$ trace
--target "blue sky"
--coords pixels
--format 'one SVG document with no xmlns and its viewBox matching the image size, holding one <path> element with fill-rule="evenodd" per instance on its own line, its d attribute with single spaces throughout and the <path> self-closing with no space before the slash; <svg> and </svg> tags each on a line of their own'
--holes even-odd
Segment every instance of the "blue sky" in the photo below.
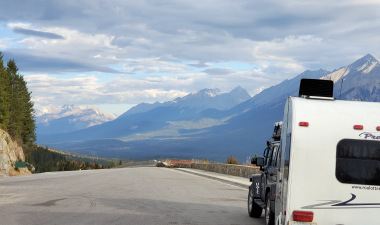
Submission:
<svg viewBox="0 0 380 225">
<path fill-rule="evenodd" d="M 59 1 L 25 0 L 7 1 L 3 0 L 0 9 L 0 50 L 4 55 L 5 59 L 14 58 L 30 89 L 36 107 L 41 108 L 49 104 L 58 105 L 70 104 L 99 106 L 102 111 L 121 114 L 133 105 L 143 102 L 167 101 L 204 88 L 218 88 L 223 92 L 228 92 L 237 86 L 241 86 L 253 96 L 263 89 L 277 84 L 286 79 L 290 79 L 306 70 L 316 70 L 320 69 L 333 70 L 351 63 L 369 53 L 376 57 L 380 57 L 380 47 L 378 40 L 380 29 L 380 1 L 354 0 L 339 1 L 315 0 L 310 1 L 292 0 L 285 1 L 275 0 L 262 1 L 258 0 L 206 0 L 202 1 L 182 0 L 142 0 L 138 1 L 126 0 L 103 1 L 99 0 L 64 0 Z"/>
</svg>

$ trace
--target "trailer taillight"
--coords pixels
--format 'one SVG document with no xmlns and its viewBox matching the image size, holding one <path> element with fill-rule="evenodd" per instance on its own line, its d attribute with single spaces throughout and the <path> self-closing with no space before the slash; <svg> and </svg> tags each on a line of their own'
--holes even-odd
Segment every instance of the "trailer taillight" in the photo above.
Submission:
<svg viewBox="0 0 380 225">
<path fill-rule="evenodd" d="M 309 123 L 307 122 L 299 122 L 299 126 L 301 126 L 308 127 L 309 125 Z"/>
<path fill-rule="evenodd" d="M 380 126 L 377 126 L 376 130 L 377 128 L 377 131 L 380 131 Z"/>
<path fill-rule="evenodd" d="M 303 222 L 312 222 L 313 220 L 313 216 L 314 216 L 313 212 L 297 211 L 293 211 L 293 220 Z"/>
<path fill-rule="evenodd" d="M 363 125 L 354 125 L 354 129 L 357 130 L 363 130 L 364 129 Z"/>
</svg>

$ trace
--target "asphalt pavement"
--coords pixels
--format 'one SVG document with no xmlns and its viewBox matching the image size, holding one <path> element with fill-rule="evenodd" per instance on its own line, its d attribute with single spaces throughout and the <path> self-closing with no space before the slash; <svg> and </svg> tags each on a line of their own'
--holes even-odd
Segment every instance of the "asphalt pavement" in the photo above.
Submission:
<svg viewBox="0 0 380 225">
<path fill-rule="evenodd" d="M 265 224 L 264 218 L 255 219 L 248 216 L 247 209 L 247 189 L 235 184 L 248 179 L 235 177 L 223 176 L 223 183 L 219 174 L 214 174 L 212 180 L 209 172 L 190 171 L 174 169 L 150 167 L 139 167 L 102 170 L 57 172 L 37 174 L 25 176 L 0 178 L 0 225 L 88 225 L 107 225 L 116 224 L 147 225 L 152 224 L 173 225 L 261 225 Z"/>
</svg>

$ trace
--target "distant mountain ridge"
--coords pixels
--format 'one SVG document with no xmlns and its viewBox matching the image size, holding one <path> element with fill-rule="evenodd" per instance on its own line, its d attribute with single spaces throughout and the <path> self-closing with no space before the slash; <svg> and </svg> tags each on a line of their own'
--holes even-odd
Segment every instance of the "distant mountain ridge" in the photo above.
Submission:
<svg viewBox="0 0 380 225">
<path fill-rule="evenodd" d="M 336 83 L 342 79 L 345 79 L 347 75 L 353 76 L 353 74 L 359 74 L 357 73 L 368 74 L 372 72 L 370 71 L 378 69 L 379 64 L 378 60 L 373 57 L 372 55 L 368 54 L 367 55 L 347 66 L 341 68 L 321 78 L 322 79 L 331 80 L 335 82 L 333 83 Z"/>
<path fill-rule="evenodd" d="M 359 100 L 376 102 L 380 101 L 380 96 L 379 92 L 380 88 L 380 65 L 378 60 L 368 53 L 367 55 L 358 60 L 353 63 L 338 70 L 320 79 L 326 79 L 335 81 L 334 91 L 334 95 L 337 99 L 352 100 Z"/>
<path fill-rule="evenodd" d="M 179 97 L 171 101 L 160 103 L 157 102 L 152 104 L 144 103 L 139 104 L 133 107 L 129 110 L 120 116 L 122 117 L 138 113 L 143 113 L 158 107 L 166 107 L 170 106 L 184 108 L 182 107 L 194 108 L 199 111 L 207 109 L 211 109 L 224 110 L 231 108 L 247 100 L 251 97 L 248 92 L 244 89 L 239 86 L 234 89 L 228 93 L 223 93 L 218 89 L 201 89 L 203 90 L 193 92 L 183 97 Z"/>
<path fill-rule="evenodd" d="M 36 110 L 36 117 L 37 135 L 42 134 L 49 134 L 71 132 L 77 130 L 83 129 L 106 122 L 116 119 L 118 115 L 107 113 L 102 113 L 97 107 L 91 106 L 84 106 L 68 105 L 60 106 L 50 105 L 45 107 L 40 110 Z"/>
<path fill-rule="evenodd" d="M 320 69 L 321 70 L 313 71 L 307 70 L 290 80 L 286 80 L 277 85 L 268 88 L 259 93 L 249 100 L 250 106 L 251 107 L 255 106 L 259 106 L 268 104 L 272 104 L 277 101 L 284 101 L 289 96 L 294 96 L 298 94 L 299 84 L 300 80 L 303 78 L 318 79 L 330 73 L 330 72 L 326 70 Z"/>
<path fill-rule="evenodd" d="M 287 96 L 298 96 L 299 83 L 302 78 L 329 79 L 335 81 L 334 96 L 339 99 L 349 100 L 380 101 L 380 68 L 379 63 L 373 56 L 369 54 L 349 65 L 330 72 L 325 70 L 305 71 L 292 79 L 284 81 L 277 85 L 268 88 L 256 95 L 232 107 L 228 107 L 224 109 L 210 108 L 203 109 L 203 104 L 199 104 L 197 97 L 202 96 L 213 101 L 218 102 L 217 97 L 223 95 L 216 89 L 205 89 L 165 103 L 141 104 L 129 113 L 127 112 L 115 120 L 82 130 L 62 135 L 41 136 L 37 142 L 61 149 L 92 155 L 133 158 L 137 159 L 159 157 L 207 158 L 213 160 L 225 160 L 228 155 L 233 154 L 241 161 L 254 154 L 261 155 L 265 145 L 265 141 L 271 136 L 274 122 L 281 121 L 284 107 Z M 239 94 L 241 90 L 237 89 L 230 92 Z M 188 101 L 187 106 L 181 103 Z"/>
<path fill-rule="evenodd" d="M 230 108 L 252 97 L 242 87 L 237 87 L 228 93 L 221 93 L 219 89 L 205 89 L 191 93 L 186 96 L 178 98 L 168 102 L 148 104 L 144 103 L 138 105 L 132 108 L 117 118 L 103 125 L 98 125 L 94 127 L 90 127 L 86 130 L 80 131 L 80 129 L 76 129 L 71 126 L 72 132 L 63 132 L 68 134 L 61 134 L 60 137 L 70 140 L 89 140 L 99 138 L 112 138 L 116 136 L 121 137 L 124 135 L 130 135 L 137 132 L 145 132 L 148 130 L 165 128 L 176 121 L 193 121 L 190 123 L 183 123 L 181 125 L 186 124 L 192 127 L 206 127 L 222 123 L 218 120 L 207 120 L 207 125 L 204 124 L 206 120 L 201 119 L 203 110 L 216 110 L 219 108 Z M 56 135 L 51 135 L 43 130 L 37 130 L 37 138 L 39 142 L 48 136 L 49 141 L 57 139 Z M 59 133 L 61 118 L 60 118 L 50 127 L 51 131 L 53 127 L 57 130 L 54 134 Z M 63 125 L 70 129 L 70 125 L 67 123 L 72 121 L 72 117 L 66 117 Z M 49 107 L 49 110 L 56 112 L 58 110 L 53 107 Z M 65 109 L 59 109 L 61 112 L 65 113 Z M 39 121 L 45 118 L 41 116 Z M 200 119 L 203 122 L 195 122 Z M 204 123 L 201 125 L 198 123 Z"/>
</svg>

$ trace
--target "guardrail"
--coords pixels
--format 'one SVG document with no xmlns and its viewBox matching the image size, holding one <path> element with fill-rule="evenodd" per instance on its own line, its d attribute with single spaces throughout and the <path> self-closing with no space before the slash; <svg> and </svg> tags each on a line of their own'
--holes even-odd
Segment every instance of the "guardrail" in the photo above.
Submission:
<svg viewBox="0 0 380 225">
<path fill-rule="evenodd" d="M 198 163 L 182 164 L 180 163 L 173 166 L 175 168 L 190 168 L 202 170 L 219 173 L 229 175 L 238 176 L 248 178 L 252 174 L 256 174 L 260 173 L 260 171 L 259 167 L 250 166 L 238 165 L 231 164 L 213 163 Z"/>
</svg>

